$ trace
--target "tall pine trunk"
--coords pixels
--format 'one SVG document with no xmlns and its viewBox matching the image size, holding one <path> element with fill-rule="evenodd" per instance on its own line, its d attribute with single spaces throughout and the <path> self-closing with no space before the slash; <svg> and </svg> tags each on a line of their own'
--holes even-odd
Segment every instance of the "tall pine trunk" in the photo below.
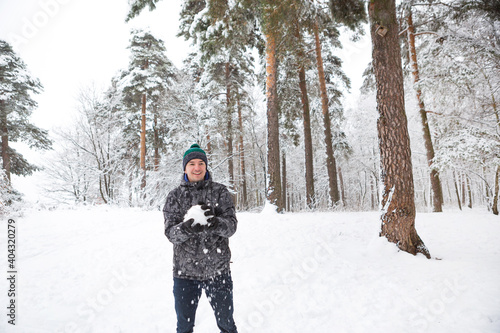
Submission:
<svg viewBox="0 0 500 333">
<path fill-rule="evenodd" d="M 306 191 L 306 204 L 308 208 L 314 208 L 315 204 L 314 176 L 313 157 L 313 150 L 311 129 L 310 110 L 306 80 L 306 75 L 304 66 L 305 56 L 302 46 L 302 40 L 300 30 L 300 24 L 297 16 L 295 19 L 295 36 L 299 44 L 297 53 L 298 63 L 298 70 L 300 94 L 303 112 L 304 149 L 305 159 L 305 169 Z"/>
<path fill-rule="evenodd" d="M 267 161 L 268 167 L 267 174 L 268 182 L 266 195 L 269 202 L 277 206 L 279 212 L 283 211 L 283 201 L 281 195 L 280 154 L 279 135 L 279 108 L 277 92 L 277 77 L 278 73 L 277 58 L 277 52 L 276 37 L 271 33 L 266 34 L 266 87 L 267 109 Z"/>
<path fill-rule="evenodd" d="M 385 237 L 391 242 L 396 243 L 399 249 L 414 254 L 421 253 L 430 259 L 430 253 L 417 233 L 415 226 L 415 215 L 414 188 L 409 135 L 404 105 L 404 94 L 400 47 L 398 41 L 398 23 L 396 17 L 395 0 L 372 0 L 369 5 L 370 28 L 373 47 L 373 64 L 376 81 L 377 110 L 379 114 L 377 123 L 381 164 L 382 195 L 381 236 Z"/>
<path fill-rule="evenodd" d="M 314 208 L 315 204 L 314 201 L 315 201 L 313 157 L 312 136 L 311 131 L 310 110 L 307 90 L 305 72 L 304 66 L 300 65 L 299 72 L 299 85 L 301 93 L 301 98 L 303 109 L 304 144 L 305 154 L 306 188 L 306 202 L 308 208 Z"/>
<path fill-rule="evenodd" d="M 327 169 L 329 180 L 329 191 L 330 199 L 333 205 L 336 205 L 340 200 L 337 176 L 336 160 L 335 160 L 332 141 L 332 137 L 331 124 L 329 112 L 329 106 L 323 62 L 317 21 L 316 23 L 315 21 L 314 28 L 316 59 L 318 73 L 320 86 L 322 109 L 324 124 L 325 143 L 327 159 L 326 160 Z"/>
<path fill-rule="evenodd" d="M 419 72 L 415 42 L 415 29 L 413 23 L 411 8 L 410 6 L 407 17 L 408 31 L 408 40 L 411 64 L 415 90 L 420 113 L 423 132 L 424 143 L 425 145 L 428 165 L 430 169 L 430 175 L 431 187 L 433 195 L 433 212 L 442 212 L 443 196 L 442 191 L 442 187 L 438 171 L 433 166 L 434 155 L 434 150 L 429 126 L 421 89 L 418 86 L 420 80 L 419 77 Z"/>
<path fill-rule="evenodd" d="M 144 189 L 146 185 L 146 128 L 146 93 L 143 93 L 142 97 L 141 110 L 141 121 L 140 144 L 140 166 L 142 173 L 141 185 L 141 189 Z"/>
</svg>

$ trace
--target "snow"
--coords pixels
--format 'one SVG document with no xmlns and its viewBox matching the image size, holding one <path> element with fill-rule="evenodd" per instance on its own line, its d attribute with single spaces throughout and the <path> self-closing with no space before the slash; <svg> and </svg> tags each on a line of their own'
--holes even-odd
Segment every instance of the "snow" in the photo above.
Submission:
<svg viewBox="0 0 500 333">
<path fill-rule="evenodd" d="M 416 228 L 433 256 L 432 260 L 398 251 L 396 247 L 378 236 L 380 212 L 296 213 L 277 214 L 270 209 L 261 213 L 238 213 L 238 230 L 230 240 L 234 286 L 235 318 L 240 333 L 377 332 L 454 332 L 491 333 L 500 331 L 500 244 L 500 219 L 490 213 L 477 210 L 417 214 Z M 175 332 L 175 316 L 172 291 L 173 285 L 171 268 L 172 246 L 163 234 L 163 217 L 161 212 L 103 206 L 70 210 L 30 211 L 17 218 L 18 305 L 16 326 L 6 325 L 5 313 L 7 279 L 1 279 L 3 318 L 0 325 L 0 332 L 107 332 Z M 214 316 L 207 300 L 203 295 L 197 312 L 195 333 L 217 332 Z M 1 232 L 0 248 L 6 249 L 6 233 Z M 5 268 L 7 258 L 5 251 L 0 262 Z M 1 229 L 6 230 L 6 222 L 2 221 Z"/>
<path fill-rule="evenodd" d="M 193 205 L 187 212 L 184 217 L 184 221 L 186 221 L 192 218 L 194 221 L 191 226 L 195 226 L 197 224 L 203 225 L 207 225 L 208 224 L 207 219 L 214 216 L 205 216 L 204 213 L 210 209 L 207 209 L 203 210 L 200 205 Z"/>
<path fill-rule="evenodd" d="M 278 214 L 277 209 L 279 208 L 274 204 L 273 204 L 267 200 L 266 199 L 265 204 L 261 212 L 262 215 L 265 215 Z"/>
</svg>

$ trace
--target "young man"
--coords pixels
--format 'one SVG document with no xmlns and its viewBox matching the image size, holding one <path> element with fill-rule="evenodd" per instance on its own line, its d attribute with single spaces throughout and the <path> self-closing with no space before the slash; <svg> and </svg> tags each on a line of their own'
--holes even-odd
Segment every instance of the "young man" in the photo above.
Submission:
<svg viewBox="0 0 500 333">
<path fill-rule="evenodd" d="M 174 246 L 174 257 L 173 264 L 175 309 L 177 316 L 177 333 L 184 333 L 193 332 L 196 309 L 203 289 L 214 311 L 219 329 L 224 333 L 238 333 L 233 318 L 233 285 L 230 270 L 230 259 L 231 255 L 228 238 L 235 233 L 237 226 L 234 206 L 230 193 L 224 185 L 212 181 L 207 168 L 207 156 L 198 144 L 194 144 L 185 153 L 183 159 L 184 176 L 180 185 L 169 193 L 163 210 L 165 221 L 165 234 Z M 198 205 L 202 213 L 204 223 L 199 223 L 192 218 L 186 220 L 185 215 L 192 207 Z"/>
</svg>

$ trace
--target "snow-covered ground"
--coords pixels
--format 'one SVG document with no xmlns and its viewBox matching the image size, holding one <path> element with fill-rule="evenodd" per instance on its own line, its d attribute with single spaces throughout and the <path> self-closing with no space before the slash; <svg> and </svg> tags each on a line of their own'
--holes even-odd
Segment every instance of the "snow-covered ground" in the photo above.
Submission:
<svg viewBox="0 0 500 333">
<path fill-rule="evenodd" d="M 300 213 L 274 214 L 266 211 L 262 213 L 238 213 L 238 231 L 232 238 L 235 319 L 240 332 L 306 333 L 353 332 L 439 332 L 500 333 L 500 218 L 483 211 L 448 212 L 439 214 L 417 214 L 417 231 L 433 255 L 432 260 L 397 251 L 395 246 L 378 237 L 379 227 L 378 213 Z M 42 332 L 175 332 L 171 270 L 172 246 L 163 234 L 163 220 L 161 212 L 107 207 L 95 207 L 72 210 L 32 211 L 16 219 L 18 272 L 16 326 L 7 325 L 7 279 L 1 279 L 2 311 L 0 331 L 37 333 Z M 204 295 L 197 313 L 195 333 L 217 333 L 215 319 Z M 4 252 L 1 259 L 2 267 L 7 271 L 6 221 L 2 221 L 0 247 Z"/>
</svg>

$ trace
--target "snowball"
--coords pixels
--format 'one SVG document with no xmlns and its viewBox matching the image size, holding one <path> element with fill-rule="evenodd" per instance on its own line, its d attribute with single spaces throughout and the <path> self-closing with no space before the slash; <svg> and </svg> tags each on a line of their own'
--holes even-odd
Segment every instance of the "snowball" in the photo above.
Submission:
<svg viewBox="0 0 500 333">
<path fill-rule="evenodd" d="M 184 221 L 186 221 L 192 218 L 194 221 L 191 226 L 195 226 L 196 224 L 205 225 L 209 222 L 206 220 L 212 216 L 206 216 L 204 215 L 205 211 L 209 211 L 209 209 L 203 210 L 200 205 L 197 205 L 193 206 L 189 209 L 184 217 Z"/>
</svg>

